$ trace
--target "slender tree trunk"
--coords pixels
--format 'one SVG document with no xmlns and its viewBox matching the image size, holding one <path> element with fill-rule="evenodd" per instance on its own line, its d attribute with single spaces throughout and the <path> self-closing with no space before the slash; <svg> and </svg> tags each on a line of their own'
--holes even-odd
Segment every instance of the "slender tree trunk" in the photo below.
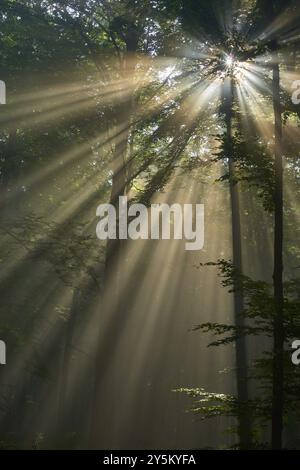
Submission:
<svg viewBox="0 0 300 470">
<path fill-rule="evenodd" d="M 230 197 L 232 220 L 232 237 L 233 259 L 233 264 L 239 273 L 243 273 L 242 258 L 240 208 L 238 188 L 235 173 L 235 165 L 232 153 L 232 141 L 233 95 L 233 85 L 232 78 L 228 77 L 225 90 L 225 113 L 227 140 L 228 146 Z M 243 336 L 236 341 L 236 367 L 237 395 L 239 403 L 246 404 L 249 398 L 248 392 L 247 369 L 247 357 L 246 338 Z M 247 449 L 251 448 L 251 420 L 249 415 L 246 411 L 241 411 L 238 418 L 238 430 L 241 449 Z M 244 319 L 243 315 L 244 305 L 244 297 L 240 286 L 235 283 L 234 290 L 234 308 L 235 326 L 244 328 Z"/>
<path fill-rule="evenodd" d="M 130 141 L 131 127 L 131 121 L 134 105 L 133 89 L 127 99 L 117 107 L 117 121 L 123 130 L 116 143 L 114 153 L 112 164 L 112 170 L 113 174 L 112 181 L 112 186 L 110 198 L 110 204 L 114 205 L 118 215 L 119 201 L 119 196 L 125 195 L 127 187 L 128 181 L 127 159 L 126 158 Z M 122 242 L 118 237 L 118 226 L 117 229 L 117 240 L 108 240 L 106 253 L 105 268 L 105 284 L 109 284 L 109 281 L 112 275 L 116 280 L 116 267 L 119 261 L 120 253 Z M 125 81 L 128 81 L 128 85 L 131 86 L 131 81 L 133 77 L 135 65 L 135 57 L 137 46 L 137 41 L 127 46 L 127 53 L 124 62 L 123 72 Z"/>
<path fill-rule="evenodd" d="M 275 215 L 274 230 L 274 270 L 273 279 L 275 304 L 274 321 L 273 379 L 272 408 L 272 449 L 282 449 L 283 414 L 284 404 L 284 309 L 283 278 L 283 172 L 282 149 L 282 110 L 280 100 L 280 73 L 278 59 L 278 53 L 274 52 L 273 79 L 273 99 L 275 123 L 275 174 L 274 211 Z"/>
<path fill-rule="evenodd" d="M 120 141 L 116 143 L 113 159 L 112 166 L 113 175 L 112 180 L 112 186 L 110 198 L 110 202 L 116 209 L 117 215 L 118 217 L 119 201 L 119 196 L 125 195 L 127 181 L 126 162 L 126 156 L 130 134 L 130 126 L 131 102 L 129 101 L 122 105 L 122 109 L 119 112 L 118 118 L 122 126 L 124 126 L 124 130 L 120 136 Z M 104 281 L 106 286 L 109 285 L 112 275 L 116 281 L 116 267 L 118 266 L 119 258 L 122 242 L 118 237 L 118 231 L 119 225 L 117 220 L 117 240 L 108 240 L 106 249 L 105 268 Z"/>
<path fill-rule="evenodd" d="M 110 202 L 116 209 L 118 215 L 119 201 L 119 197 L 125 194 L 128 181 L 127 175 L 126 158 L 130 139 L 131 125 L 131 121 L 134 105 L 134 90 L 128 94 L 127 99 L 116 108 L 118 113 L 117 120 L 118 124 L 123 128 L 122 134 L 116 143 L 112 166 L 113 175 Z M 118 222 L 117 225 L 117 240 L 108 240 L 105 263 L 104 283 L 105 287 L 103 302 L 103 311 L 109 314 L 113 318 L 114 312 L 122 310 L 122 314 L 125 314 L 124 307 L 121 302 L 119 287 L 120 267 L 122 263 L 123 247 L 123 241 L 118 238 Z M 91 421 L 91 425 L 89 441 L 89 447 L 94 449 L 98 447 L 99 424 L 101 420 L 102 411 L 105 406 L 100 400 L 101 392 L 104 376 L 103 372 L 109 359 L 103 351 L 103 344 L 99 344 L 99 349 L 97 353 L 97 358 L 93 401 L 94 405 L 94 412 Z M 134 29 L 126 42 L 127 51 L 124 61 L 123 73 L 131 87 L 135 66 L 135 57 L 138 45 L 138 36 Z M 117 401 L 119 391 L 115 385 L 111 390 L 111 394 Z M 116 298 L 113 311 L 111 313 L 111 296 Z M 113 329 L 112 337 L 108 338 L 108 342 L 114 342 L 115 327 Z M 112 425 L 117 424 L 113 422 L 117 417 L 113 416 L 114 410 L 112 410 Z"/>
</svg>

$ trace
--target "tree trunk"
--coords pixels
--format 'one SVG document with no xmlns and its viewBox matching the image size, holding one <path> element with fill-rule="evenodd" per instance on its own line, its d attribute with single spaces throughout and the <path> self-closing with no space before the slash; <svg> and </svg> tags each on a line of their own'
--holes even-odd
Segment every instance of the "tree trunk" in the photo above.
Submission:
<svg viewBox="0 0 300 470">
<path fill-rule="evenodd" d="M 119 196 L 123 196 L 126 192 L 128 181 L 127 161 L 126 157 L 130 140 L 131 126 L 131 121 L 134 105 L 133 89 L 128 95 L 127 99 L 118 106 L 116 110 L 118 127 L 123 129 L 121 133 L 117 138 L 112 163 L 112 172 L 113 172 L 111 193 L 110 198 L 110 204 L 114 205 L 118 215 L 119 201 Z M 106 253 L 104 282 L 109 285 L 111 276 L 116 280 L 116 266 L 118 265 L 122 243 L 122 240 L 118 239 L 118 226 L 117 229 L 117 240 L 108 240 Z M 123 71 L 124 80 L 130 82 L 129 86 L 131 86 L 131 81 L 133 77 L 135 65 L 135 57 L 137 46 L 137 39 L 136 42 L 127 45 L 127 53 L 124 58 Z"/>
<path fill-rule="evenodd" d="M 228 76 L 225 91 L 225 115 L 227 139 L 228 148 L 230 197 L 232 220 L 232 240 L 233 264 L 240 274 L 243 272 L 242 259 L 241 233 L 240 209 L 238 188 L 235 173 L 235 165 L 232 153 L 233 149 L 232 135 L 233 101 L 233 87 L 232 78 Z M 236 340 L 235 346 L 236 356 L 236 370 L 237 392 L 238 401 L 241 405 L 246 404 L 249 398 L 248 393 L 247 370 L 247 357 L 246 338 L 243 336 Z M 251 448 L 251 420 L 249 414 L 242 409 L 238 417 L 238 431 L 241 449 L 247 449 Z M 244 305 L 244 297 L 240 286 L 235 281 L 234 290 L 234 311 L 235 325 L 240 328 L 244 328 L 244 319 L 243 315 Z"/>
<path fill-rule="evenodd" d="M 278 53 L 274 52 L 273 79 L 273 100 L 275 123 L 275 179 L 274 202 L 274 212 L 275 216 L 274 227 L 274 269 L 273 280 L 275 305 L 274 320 L 274 338 L 273 361 L 272 420 L 272 449 L 282 449 L 283 414 L 284 402 L 284 343 L 284 327 L 283 318 L 284 314 L 283 307 L 284 300 L 283 287 L 283 172 L 282 149 L 282 110 L 280 100 L 280 73 L 278 59 Z"/>
<path fill-rule="evenodd" d="M 119 197 L 125 194 L 128 182 L 127 174 L 126 159 L 130 139 L 131 125 L 131 121 L 134 105 L 134 90 L 128 94 L 128 98 L 117 107 L 117 123 L 122 127 L 123 131 L 116 142 L 113 159 L 112 168 L 113 173 L 110 203 L 114 205 L 118 215 Z M 111 316 L 111 321 L 114 326 L 114 314 L 122 310 L 122 315 L 125 315 L 124 308 L 120 296 L 119 287 L 120 267 L 122 263 L 123 245 L 124 242 L 118 238 L 118 220 L 117 223 L 117 240 L 108 240 L 106 252 L 104 282 L 103 314 Z M 118 325 L 112 327 L 112 332 L 110 337 L 105 339 L 104 344 L 99 344 L 97 356 L 93 402 L 94 404 L 94 412 L 91 421 L 91 425 L 89 441 L 89 447 L 94 449 L 98 447 L 98 434 L 102 411 L 106 404 L 100 403 L 101 392 L 104 376 L 104 372 L 107 368 L 108 357 L 106 351 L 108 343 L 114 342 L 114 335 L 118 329 Z M 132 81 L 135 67 L 135 56 L 138 45 L 138 37 L 134 29 L 126 43 L 127 51 L 124 60 L 123 75 L 125 80 Z M 111 396 L 115 396 L 115 400 L 117 400 L 119 391 L 117 387 L 117 380 L 111 390 Z M 112 426 L 117 418 L 112 409 Z M 116 298 L 112 312 L 111 301 L 111 296 Z"/>
</svg>

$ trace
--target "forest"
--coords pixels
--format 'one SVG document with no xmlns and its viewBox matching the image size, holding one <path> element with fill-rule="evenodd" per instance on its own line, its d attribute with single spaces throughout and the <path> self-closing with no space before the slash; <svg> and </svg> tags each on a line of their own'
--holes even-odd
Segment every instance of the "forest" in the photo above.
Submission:
<svg viewBox="0 0 300 470">
<path fill-rule="evenodd" d="M 300 0 L 0 0 L 0 450 L 115 450 L 144 449 L 229 450 L 300 450 Z"/>
</svg>

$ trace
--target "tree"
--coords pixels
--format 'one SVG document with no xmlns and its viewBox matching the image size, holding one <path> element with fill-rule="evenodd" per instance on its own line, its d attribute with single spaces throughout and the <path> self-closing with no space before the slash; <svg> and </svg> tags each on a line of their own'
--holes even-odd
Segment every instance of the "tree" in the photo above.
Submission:
<svg viewBox="0 0 300 470">
<path fill-rule="evenodd" d="M 272 430 L 272 449 L 282 449 L 283 416 L 284 412 L 284 345 L 285 341 L 284 324 L 284 319 L 283 256 L 284 210 L 283 209 L 283 144 L 282 140 L 283 134 L 282 112 L 280 78 L 280 58 L 279 54 L 280 48 L 279 42 L 272 36 L 268 38 L 270 48 L 272 55 L 272 71 L 273 81 L 272 86 L 274 114 L 275 144 L 275 156 L 274 165 L 275 173 L 274 198 L 274 271 L 273 275 L 275 304 L 274 321 L 274 342 L 273 365 Z M 266 25 L 266 20 L 271 21 L 281 14 L 294 6 L 294 1 L 285 2 L 278 0 L 267 2 L 263 0 L 257 2 L 257 6 L 258 12 L 263 16 L 263 25 Z"/>
<path fill-rule="evenodd" d="M 226 162 L 228 158 L 228 175 L 230 192 L 232 225 L 232 240 L 233 262 L 239 271 L 243 273 L 242 260 L 241 227 L 238 188 L 233 155 L 233 83 L 233 64 L 227 60 L 235 60 L 234 56 L 240 54 L 244 45 L 235 30 L 234 23 L 239 13 L 238 9 L 234 9 L 233 2 L 229 1 L 225 2 L 226 20 L 223 29 L 217 17 L 217 12 L 224 7 L 224 2 L 198 1 L 189 0 L 184 2 L 166 2 L 171 10 L 178 9 L 182 18 L 183 26 L 188 33 L 192 35 L 202 44 L 208 44 L 215 52 L 217 58 L 212 54 L 211 60 L 212 66 L 211 76 L 213 80 L 215 74 L 225 70 L 225 75 L 223 87 L 223 103 L 220 110 L 224 112 L 226 132 L 224 151 L 222 155 Z M 236 342 L 236 375 L 238 399 L 241 402 L 247 402 L 248 398 L 247 375 L 247 354 L 245 338 L 241 337 Z M 251 448 L 251 426 L 250 417 L 244 413 L 238 417 L 239 423 L 239 435 L 241 448 Z M 243 326 L 243 293 L 237 289 L 234 289 L 234 315 L 237 326 Z M 209 59 L 203 59 L 209 63 Z"/>
</svg>

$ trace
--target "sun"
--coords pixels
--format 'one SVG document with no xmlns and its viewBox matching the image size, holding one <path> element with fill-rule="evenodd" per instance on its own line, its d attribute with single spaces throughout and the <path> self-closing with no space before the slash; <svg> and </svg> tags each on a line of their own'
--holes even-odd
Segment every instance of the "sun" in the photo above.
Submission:
<svg viewBox="0 0 300 470">
<path fill-rule="evenodd" d="M 234 57 L 231 55 L 227 55 L 225 58 L 225 63 L 227 68 L 233 68 L 233 67 L 235 63 Z"/>
<path fill-rule="evenodd" d="M 225 68 L 225 70 L 223 73 L 224 76 L 228 76 L 228 75 L 232 76 L 235 80 L 239 82 L 244 81 L 245 77 L 245 65 L 244 63 L 239 61 L 233 54 L 226 54 L 224 58 L 223 59 L 223 68 Z"/>
</svg>

